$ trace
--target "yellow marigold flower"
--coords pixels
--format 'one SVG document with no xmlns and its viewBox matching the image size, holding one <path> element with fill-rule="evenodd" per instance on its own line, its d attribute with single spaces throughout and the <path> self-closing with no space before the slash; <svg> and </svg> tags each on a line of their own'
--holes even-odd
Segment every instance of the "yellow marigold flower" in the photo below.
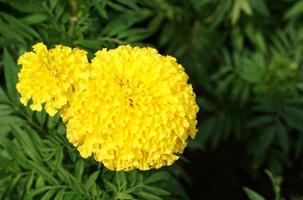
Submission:
<svg viewBox="0 0 303 200">
<path fill-rule="evenodd" d="M 19 81 L 17 84 L 17 89 L 21 95 L 20 102 L 25 105 L 32 99 L 31 110 L 41 111 L 43 103 L 47 113 L 52 116 L 63 106 L 67 103 L 69 96 L 73 89 L 73 85 L 81 79 L 89 75 L 86 70 L 89 65 L 85 51 L 75 48 L 74 49 L 60 45 L 58 45 L 54 48 L 48 50 L 46 46 L 42 43 L 38 43 L 33 46 L 33 52 L 25 52 L 18 60 L 18 64 L 22 65 L 21 71 L 18 73 Z"/>
<path fill-rule="evenodd" d="M 112 170 L 128 170 L 135 169 L 146 170 L 172 164 L 178 158 L 178 154 L 182 153 L 186 145 L 188 137 L 194 138 L 196 133 L 196 115 L 198 107 L 195 101 L 195 96 L 191 85 L 187 83 L 188 78 L 182 66 L 176 62 L 176 59 L 170 56 L 161 56 L 154 48 L 142 48 L 126 46 L 121 46 L 116 49 L 110 50 L 103 49 L 97 52 L 91 64 L 90 80 L 85 81 L 85 90 L 76 90 L 67 107 L 63 109 L 62 114 L 63 120 L 67 122 L 67 139 L 78 148 L 82 157 L 86 158 L 92 155 L 98 161 L 102 162 L 106 167 Z"/>
</svg>

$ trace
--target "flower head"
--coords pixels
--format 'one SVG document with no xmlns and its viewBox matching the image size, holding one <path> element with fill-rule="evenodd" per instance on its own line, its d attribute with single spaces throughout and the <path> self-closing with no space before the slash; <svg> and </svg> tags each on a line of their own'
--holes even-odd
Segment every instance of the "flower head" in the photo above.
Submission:
<svg viewBox="0 0 303 200">
<path fill-rule="evenodd" d="M 19 81 L 17 84 L 17 89 L 21 95 L 20 102 L 26 105 L 30 99 L 32 103 L 30 106 L 31 110 L 41 111 L 43 103 L 47 113 L 52 116 L 63 106 L 67 103 L 69 96 L 73 89 L 73 84 L 76 84 L 80 79 L 84 78 L 88 75 L 87 68 L 89 64 L 87 59 L 86 52 L 76 48 L 72 49 L 72 48 L 59 45 L 52 49 L 48 50 L 46 46 L 42 43 L 39 43 L 33 46 L 33 52 L 27 52 L 20 56 L 18 62 L 22 67 L 18 75 Z"/>
<path fill-rule="evenodd" d="M 172 164 L 178 158 L 178 154 L 182 153 L 186 145 L 188 137 L 194 138 L 196 131 L 196 115 L 198 107 L 195 101 L 195 96 L 191 85 L 187 83 L 188 78 L 182 66 L 176 62 L 176 59 L 170 56 L 161 56 L 154 48 L 142 48 L 126 46 L 121 46 L 116 49 L 110 50 L 103 49 L 97 52 L 91 64 L 90 78 L 82 82 L 84 89 L 76 90 L 74 94 L 70 99 L 69 103 L 61 112 L 63 119 L 67 124 L 67 139 L 78 148 L 82 157 L 94 156 L 96 160 L 101 162 L 108 168 L 114 170 L 125 170 L 138 169 L 145 170 Z"/>
</svg>

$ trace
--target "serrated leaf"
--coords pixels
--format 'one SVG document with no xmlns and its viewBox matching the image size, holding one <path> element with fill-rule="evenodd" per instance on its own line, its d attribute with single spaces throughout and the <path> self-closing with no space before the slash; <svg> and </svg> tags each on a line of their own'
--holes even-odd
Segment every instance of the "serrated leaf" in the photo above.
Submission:
<svg viewBox="0 0 303 200">
<path fill-rule="evenodd" d="M 13 134 L 21 145 L 23 149 L 23 150 L 33 161 L 37 163 L 42 164 L 40 156 L 37 149 L 31 139 L 28 135 L 28 133 L 27 133 L 20 128 L 12 125 L 12 132 Z"/>
<path fill-rule="evenodd" d="M 0 47 L 5 47 L 10 45 L 16 42 L 14 41 L 16 40 L 8 38 L 4 37 L 1 37 L 0 35 Z M 0 32 L 1 34 L 1 30 Z"/>
<path fill-rule="evenodd" d="M 40 124 L 42 128 L 43 127 L 46 121 L 47 117 L 47 113 L 43 110 L 39 112 L 36 112 L 34 113 L 35 117 L 39 123 L 39 126 Z"/>
<path fill-rule="evenodd" d="M 95 183 L 99 176 L 100 172 L 101 171 L 96 171 L 92 174 L 91 174 L 85 184 L 85 187 L 88 189 L 90 189 L 94 183 Z"/>
<path fill-rule="evenodd" d="M 249 121 L 248 122 L 246 125 L 248 128 L 259 127 L 265 126 L 274 123 L 275 117 L 274 115 L 259 115 L 261 116 L 256 116 L 256 117 Z"/>
<path fill-rule="evenodd" d="M 100 0 L 102 1 L 98 1 L 96 5 L 95 5 L 97 10 L 100 15 L 101 16 L 106 19 L 108 19 L 108 16 L 105 8 L 106 6 L 107 0 Z"/>
<path fill-rule="evenodd" d="M 162 196 L 163 195 L 170 195 L 170 192 L 167 191 L 160 188 L 155 187 L 146 185 L 142 185 L 144 186 L 141 186 L 141 188 L 145 189 L 143 190 L 149 193 L 151 193 Z"/>
<path fill-rule="evenodd" d="M 11 106 L 4 104 L 0 104 L 0 116 L 5 116 L 10 114 L 15 111 L 13 109 Z"/>
<path fill-rule="evenodd" d="M 248 15 L 251 15 L 252 14 L 252 10 L 250 5 L 248 1 L 246 0 L 235 0 L 234 3 L 231 13 L 231 21 L 233 25 L 237 22 L 240 16 L 242 10 L 244 10 L 242 11 Z"/>
<path fill-rule="evenodd" d="M 275 135 L 275 127 L 273 126 L 271 126 L 265 129 L 264 130 L 261 135 L 256 141 L 257 148 L 255 149 L 254 154 L 255 160 L 258 165 L 264 158 L 269 147 L 272 143 Z"/>
<path fill-rule="evenodd" d="M 39 13 L 35 14 L 29 15 L 21 19 L 22 22 L 28 25 L 39 24 L 47 20 L 50 17 L 46 14 L 42 13 Z"/>
<path fill-rule="evenodd" d="M 168 180 L 170 176 L 168 172 L 155 172 L 143 181 L 144 184 L 150 184 L 165 180 Z"/>
<path fill-rule="evenodd" d="M 8 153 L 18 164 L 24 168 L 31 170 L 32 170 L 37 173 L 43 177 L 45 181 L 52 183 L 54 185 L 58 185 L 58 184 L 57 180 L 53 177 L 51 173 L 49 173 L 45 166 L 42 166 L 37 163 L 33 162 L 26 158 L 21 149 L 14 143 L 8 140 L 9 139 L 2 138 L 1 142 L 0 144 L 4 145 L 4 147 Z"/>
<path fill-rule="evenodd" d="M 3 194 L 3 196 L 9 196 L 9 194 L 15 187 L 19 182 L 21 178 L 21 174 L 17 174 L 13 179 L 12 182 L 11 180 L 7 186 L 6 190 Z"/>
<path fill-rule="evenodd" d="M 76 178 L 76 179 L 80 184 L 82 181 L 82 176 L 84 171 L 85 163 L 83 159 L 79 159 L 76 164 L 75 174 Z"/>
<path fill-rule="evenodd" d="M 126 188 L 127 186 L 127 180 L 126 176 L 124 172 L 117 172 L 115 175 L 115 180 L 119 189 L 119 191 L 123 190 L 121 191 L 128 189 Z"/>
<path fill-rule="evenodd" d="M 56 200 L 63 200 L 65 191 L 65 189 L 60 189 L 59 191 L 54 198 Z"/>
<path fill-rule="evenodd" d="M 7 96 L 1 86 L 0 87 L 0 103 L 8 103 L 9 101 L 8 97 Z"/>
<path fill-rule="evenodd" d="M 230 9 L 232 6 L 232 1 L 223 1 L 223 2 L 219 4 L 219 5 L 215 11 L 212 18 L 209 19 L 210 24 L 211 22 L 211 27 L 214 28 L 218 26 L 224 19 L 225 18 L 227 13 Z"/>
<path fill-rule="evenodd" d="M 21 21 L 14 17 L 5 13 L 0 13 L 10 24 L 10 27 L 18 33 L 19 35 L 24 37 L 25 38 L 32 39 L 32 37 L 39 38 L 40 38 L 39 34 L 31 27 L 25 24 Z"/>
<path fill-rule="evenodd" d="M 43 6 L 41 2 L 28 2 L 24 3 L 23 1 L 17 0 L 11 0 L 9 1 L 5 1 L 5 3 L 9 4 L 11 7 L 21 12 L 26 13 L 33 13 L 46 12 L 46 10 L 44 6 Z"/>
<path fill-rule="evenodd" d="M 26 121 L 21 118 L 20 118 L 16 116 L 11 115 L 7 116 L 0 116 L 0 127 L 8 126 L 12 125 L 17 126 L 25 125 L 26 123 Z"/>
<path fill-rule="evenodd" d="M 150 14 L 151 13 L 146 10 L 138 10 L 136 11 L 128 12 L 122 15 L 121 15 L 116 19 L 111 21 L 103 30 L 103 34 L 109 36 L 113 36 L 118 34 L 125 30 L 126 30 L 133 25 L 147 18 Z"/>
<path fill-rule="evenodd" d="M 250 0 L 250 3 L 256 12 L 257 12 L 263 15 L 268 17 L 270 14 L 268 7 L 266 4 L 266 1 L 264 0 Z"/>
<path fill-rule="evenodd" d="M 16 43 L 23 43 L 25 42 L 24 38 L 17 33 L 7 24 L 0 18 L 0 25 L 1 29 L 0 30 L 0 34 L 6 38 L 9 39 L 15 40 Z"/>
<path fill-rule="evenodd" d="M 15 102 L 18 102 L 17 98 L 16 82 L 17 84 L 17 75 L 18 69 L 16 64 L 12 57 L 6 48 L 5 47 L 3 55 L 4 73 L 6 84 L 7 89 L 9 97 Z"/>
<path fill-rule="evenodd" d="M 243 188 L 245 192 L 249 198 L 251 200 L 267 200 L 259 194 L 252 190 L 246 187 L 243 187 Z"/>
<path fill-rule="evenodd" d="M 289 19 L 298 17 L 299 15 L 303 13 L 303 1 L 298 1 L 285 13 L 284 17 L 285 19 Z"/>
<path fill-rule="evenodd" d="M 96 49 L 100 49 L 104 44 L 105 43 L 101 41 L 96 39 L 79 39 L 81 40 L 77 40 L 73 43 L 76 45 L 77 45 L 87 48 Z"/>
<path fill-rule="evenodd" d="M 136 192 L 136 196 L 137 195 L 141 198 L 139 199 L 146 200 L 161 200 L 163 199 L 153 194 L 142 191 L 138 192 Z"/>
<path fill-rule="evenodd" d="M 284 105 L 283 112 L 282 116 L 288 125 L 293 128 L 298 130 L 303 131 L 303 111 L 299 108 L 291 106 L 285 106 Z"/>
<path fill-rule="evenodd" d="M 106 180 L 103 180 L 107 188 L 107 190 L 114 191 L 112 192 L 117 193 L 118 191 L 115 185 L 110 182 Z"/>
<path fill-rule="evenodd" d="M 59 114 L 56 114 L 56 115 L 52 117 L 50 116 L 48 116 L 47 121 L 47 127 L 48 129 L 52 129 L 59 125 L 60 121 L 60 117 Z"/>
<path fill-rule="evenodd" d="M 57 191 L 57 189 L 52 189 L 48 191 L 42 196 L 41 200 L 48 200 L 52 198 L 55 194 Z"/>
<path fill-rule="evenodd" d="M 115 199 L 124 200 L 138 200 L 131 195 L 126 193 L 119 193 L 118 196 L 115 197 Z"/>
<path fill-rule="evenodd" d="M 276 135 L 278 142 L 282 148 L 283 152 L 286 154 L 288 153 L 289 147 L 289 140 L 287 131 L 285 126 L 279 121 L 275 123 L 276 131 Z"/>
<path fill-rule="evenodd" d="M 32 187 L 33 182 L 34 178 L 34 174 L 32 172 L 31 176 L 30 174 L 27 182 L 26 185 L 26 190 L 29 192 Z"/>
<path fill-rule="evenodd" d="M 36 181 L 35 185 L 35 189 L 43 188 L 45 186 L 45 182 L 43 178 L 40 176 L 39 176 Z"/>
</svg>

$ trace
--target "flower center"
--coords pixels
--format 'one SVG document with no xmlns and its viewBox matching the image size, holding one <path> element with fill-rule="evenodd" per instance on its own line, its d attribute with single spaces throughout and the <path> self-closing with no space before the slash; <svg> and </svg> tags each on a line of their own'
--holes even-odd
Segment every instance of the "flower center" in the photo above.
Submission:
<svg viewBox="0 0 303 200">
<path fill-rule="evenodd" d="M 123 94 L 124 94 L 125 98 L 128 99 L 128 103 L 130 107 L 134 107 L 135 103 L 135 98 L 140 92 L 140 86 L 141 84 L 139 82 L 134 84 L 135 83 L 131 83 L 129 79 L 120 79 L 119 81 L 119 85 Z"/>
</svg>

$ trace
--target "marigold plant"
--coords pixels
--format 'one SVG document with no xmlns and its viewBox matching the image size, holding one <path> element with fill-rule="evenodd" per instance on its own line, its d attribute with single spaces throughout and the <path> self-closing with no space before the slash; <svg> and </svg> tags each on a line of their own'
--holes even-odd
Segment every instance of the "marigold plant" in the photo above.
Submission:
<svg viewBox="0 0 303 200">
<path fill-rule="evenodd" d="M 34 110 L 41 110 L 41 104 L 46 102 L 45 108 L 49 114 L 54 114 L 56 109 L 60 109 L 60 113 L 67 127 L 67 138 L 79 151 L 82 157 L 86 158 L 92 156 L 98 161 L 103 163 L 107 168 L 118 171 L 135 169 L 146 170 L 170 165 L 179 158 L 178 154 L 182 153 L 186 145 L 188 137 L 194 138 L 196 133 L 196 115 L 198 111 L 198 107 L 195 101 L 195 95 L 191 85 L 187 83 L 188 77 L 183 68 L 173 57 L 160 55 L 155 49 L 124 46 L 111 50 L 104 49 L 97 52 L 90 65 L 86 64 L 86 53 L 77 49 L 73 50 L 68 47 L 58 46 L 48 52 L 45 46 L 41 44 L 33 46 L 35 53 L 26 53 L 18 60 L 23 67 L 19 75 L 20 80 L 17 86 L 22 96 L 21 102 L 26 102 L 31 96 L 34 104 L 30 107 Z M 33 83 L 26 85 L 30 80 L 29 76 L 34 73 L 38 76 L 32 76 Z M 30 85 L 37 82 L 39 86 Z M 45 76 L 45 83 L 41 78 Z M 85 78 L 85 73 L 90 78 Z"/>
</svg>

